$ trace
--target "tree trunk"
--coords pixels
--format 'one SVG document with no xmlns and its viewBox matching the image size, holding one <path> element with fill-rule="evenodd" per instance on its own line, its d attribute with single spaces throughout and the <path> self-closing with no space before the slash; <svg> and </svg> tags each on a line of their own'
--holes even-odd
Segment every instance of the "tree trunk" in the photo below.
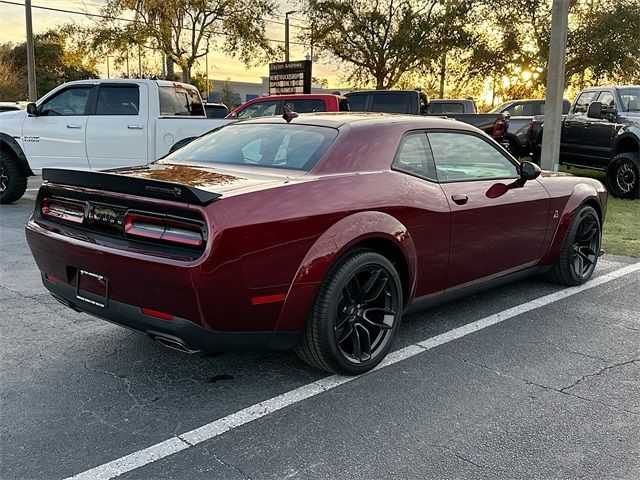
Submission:
<svg viewBox="0 0 640 480">
<path fill-rule="evenodd" d="M 167 55 L 166 60 L 166 75 L 165 79 L 168 80 L 172 81 L 175 79 L 174 76 L 175 75 L 174 70 L 174 63 Z"/>
<path fill-rule="evenodd" d="M 190 81 L 190 67 L 187 67 L 182 69 L 182 82 L 185 83 L 189 83 Z"/>
</svg>

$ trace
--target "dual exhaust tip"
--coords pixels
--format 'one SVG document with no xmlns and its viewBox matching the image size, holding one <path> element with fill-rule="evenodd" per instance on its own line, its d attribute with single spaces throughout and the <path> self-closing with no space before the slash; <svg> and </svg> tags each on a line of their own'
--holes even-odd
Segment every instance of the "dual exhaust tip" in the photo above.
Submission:
<svg viewBox="0 0 640 480">
<path fill-rule="evenodd" d="M 191 354 L 199 352 L 200 350 L 191 349 L 184 344 L 181 340 L 156 334 L 150 334 L 153 339 L 157 342 L 165 347 L 185 353 Z"/>
</svg>

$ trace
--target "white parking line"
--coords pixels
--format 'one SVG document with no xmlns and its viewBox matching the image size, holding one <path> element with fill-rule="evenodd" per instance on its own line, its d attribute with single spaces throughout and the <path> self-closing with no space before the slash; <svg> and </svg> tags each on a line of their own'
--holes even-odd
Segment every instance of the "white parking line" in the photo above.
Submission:
<svg viewBox="0 0 640 480">
<path fill-rule="evenodd" d="M 136 469 L 215 437 L 284 408 L 359 378 L 336 375 L 332 375 L 256 404 L 207 424 L 159 443 L 80 473 L 65 480 L 107 480 Z M 600 276 L 580 286 L 567 288 L 492 315 L 390 353 L 373 371 L 379 370 L 429 350 L 519 315 L 604 284 L 616 279 L 640 270 L 639 262 Z"/>
</svg>

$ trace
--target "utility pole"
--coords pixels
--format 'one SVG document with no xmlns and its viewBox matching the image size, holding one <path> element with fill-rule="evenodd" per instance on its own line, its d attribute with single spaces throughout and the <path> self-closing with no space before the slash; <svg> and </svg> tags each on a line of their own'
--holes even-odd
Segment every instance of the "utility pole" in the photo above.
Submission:
<svg viewBox="0 0 640 480">
<path fill-rule="evenodd" d="M 34 42 L 32 22 L 32 15 L 31 0 L 25 0 L 26 26 L 27 63 L 28 79 L 28 100 L 34 103 L 37 99 L 35 63 L 35 57 Z"/>
<path fill-rule="evenodd" d="M 142 79 L 142 62 L 141 49 L 140 45 L 138 45 L 138 78 Z"/>
<path fill-rule="evenodd" d="M 544 131 L 542 143 L 541 160 L 541 167 L 544 169 L 557 171 L 559 167 L 558 160 L 560 151 L 561 133 L 562 111 L 568 27 L 568 16 L 570 0 L 553 0 L 551 32 L 549 51 L 549 59 L 547 69 L 546 98 L 545 105 Z"/>
<path fill-rule="evenodd" d="M 127 48 L 126 57 L 126 66 L 127 78 L 130 78 L 129 58 L 129 48 Z"/>
<path fill-rule="evenodd" d="M 289 38 L 289 15 L 294 13 L 296 12 L 292 10 L 285 13 L 285 62 L 289 62 L 290 55 L 289 54 L 290 50 L 289 45 L 290 45 Z"/>
<path fill-rule="evenodd" d="M 106 57 L 106 61 L 107 79 L 111 78 L 110 77 L 110 75 L 109 60 L 110 56 L 108 54 Z"/>
<path fill-rule="evenodd" d="M 446 68 L 446 52 L 443 52 L 441 60 L 440 76 L 439 97 L 441 99 L 445 98 L 444 97 L 445 82 Z"/>
<path fill-rule="evenodd" d="M 206 91 L 206 99 L 208 102 L 209 94 L 210 96 L 209 77 L 208 56 L 208 45 L 207 47 L 207 52 L 205 55 L 205 71 Z"/>
</svg>

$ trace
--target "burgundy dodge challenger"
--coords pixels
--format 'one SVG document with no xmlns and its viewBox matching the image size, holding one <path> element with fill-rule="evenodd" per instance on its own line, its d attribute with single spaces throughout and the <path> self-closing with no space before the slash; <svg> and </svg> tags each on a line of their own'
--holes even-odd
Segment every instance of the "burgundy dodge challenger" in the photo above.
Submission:
<svg viewBox="0 0 640 480">
<path fill-rule="evenodd" d="M 607 194 L 600 181 L 543 171 L 530 162 L 519 163 L 482 131 L 456 120 L 381 114 L 317 114 L 297 117 L 291 112 L 283 118 L 263 118 L 230 124 L 205 135 L 151 165 L 101 173 L 46 169 L 33 215 L 26 226 L 27 239 L 46 288 L 64 305 L 147 334 L 166 346 L 184 351 L 244 349 L 294 349 L 301 359 L 318 368 L 348 375 L 371 370 L 390 350 L 403 313 L 538 272 L 564 285 L 579 285 L 590 278 L 598 261 Z"/>
</svg>

